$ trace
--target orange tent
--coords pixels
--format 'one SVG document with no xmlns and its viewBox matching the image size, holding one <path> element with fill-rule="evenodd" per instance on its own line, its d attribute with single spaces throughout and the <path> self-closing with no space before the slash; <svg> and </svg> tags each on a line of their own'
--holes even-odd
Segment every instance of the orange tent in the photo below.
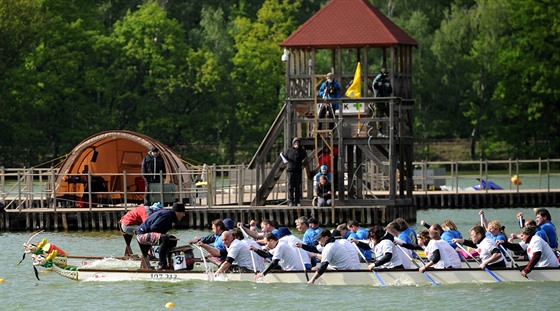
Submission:
<svg viewBox="0 0 560 311">
<path fill-rule="evenodd" d="M 189 189 L 192 181 L 188 177 L 186 165 L 177 154 L 165 145 L 158 141 L 145 135 L 129 131 L 119 130 L 101 132 L 87 138 L 77 145 L 67 156 L 61 164 L 55 183 L 56 197 L 69 202 L 76 201 L 88 201 L 89 197 L 88 187 L 90 184 L 93 192 L 104 192 L 105 199 L 110 199 L 112 203 L 120 203 L 125 201 L 124 196 L 126 191 L 127 202 L 141 203 L 144 199 L 142 195 L 127 192 L 143 192 L 143 180 L 141 176 L 141 168 L 142 160 L 152 146 L 158 147 L 165 164 L 167 175 L 164 181 L 164 191 L 168 191 L 169 185 L 173 185 L 171 190 L 176 191 L 180 183 L 182 189 Z M 88 171 L 92 180 L 88 183 Z"/>
</svg>

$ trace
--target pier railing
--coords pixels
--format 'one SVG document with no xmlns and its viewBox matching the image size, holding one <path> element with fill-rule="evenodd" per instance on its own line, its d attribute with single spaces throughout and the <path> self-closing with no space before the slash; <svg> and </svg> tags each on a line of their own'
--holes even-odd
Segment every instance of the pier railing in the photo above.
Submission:
<svg viewBox="0 0 560 311">
<path fill-rule="evenodd" d="M 81 207 L 90 209 L 106 206 L 134 206 L 143 202 L 145 193 L 144 189 L 125 184 L 127 173 L 97 173 L 111 181 L 103 187 L 97 188 L 91 184 L 95 178 L 91 173 L 72 175 L 79 180 L 84 180 L 82 187 L 68 187 L 62 192 L 55 183 L 59 174 L 57 169 L 31 168 L 8 168 L 0 167 L 0 203 L 5 209 L 52 208 Z M 548 192 L 560 190 L 560 159 L 537 159 L 535 160 L 498 160 L 415 162 L 414 184 L 416 193 L 448 190 L 456 192 L 469 190 L 478 185 L 497 185 L 505 191 L 531 191 Z M 194 207 L 212 208 L 216 207 L 249 205 L 258 190 L 256 170 L 249 169 L 244 165 L 214 165 L 205 167 L 202 180 L 200 167 L 179 174 L 193 181 L 189 186 L 163 183 L 152 187 L 151 201 L 169 205 L 176 201 L 183 202 Z M 383 186 L 388 182 L 385 177 L 376 174 L 374 165 L 365 165 L 366 175 L 371 177 L 370 183 L 364 186 L 364 197 L 381 197 L 389 193 Z M 267 199 L 273 202 L 283 202 L 286 198 L 286 179 L 284 173 Z M 352 185 L 352 174 L 348 174 L 351 180 L 345 180 L 345 186 Z M 501 191 L 482 186 L 481 191 Z M 309 190 L 304 179 L 304 194 Z M 272 167 L 268 164 L 265 169 L 267 174 Z"/>
</svg>

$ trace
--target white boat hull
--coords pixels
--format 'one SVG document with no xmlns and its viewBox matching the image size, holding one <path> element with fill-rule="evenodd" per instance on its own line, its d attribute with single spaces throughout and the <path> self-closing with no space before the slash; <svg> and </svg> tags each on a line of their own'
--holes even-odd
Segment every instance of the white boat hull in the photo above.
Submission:
<svg viewBox="0 0 560 311">
<path fill-rule="evenodd" d="M 168 270 L 161 271 L 149 270 L 111 270 L 91 269 L 84 267 L 76 270 L 74 279 L 81 281 L 101 281 L 105 282 L 120 281 L 166 281 L 170 282 L 185 281 L 241 281 L 265 283 L 305 283 L 307 279 L 304 271 L 279 271 L 268 274 L 263 279 L 254 280 L 254 273 L 232 273 L 224 274 L 214 278 L 213 274 L 202 271 L 188 271 L 182 270 L 178 271 Z M 468 283 L 497 283 L 496 279 L 484 270 L 475 268 L 469 269 L 430 270 L 428 274 L 438 285 Z M 364 270 L 356 271 L 327 271 L 315 283 L 321 285 L 343 285 L 378 286 L 382 285 L 373 272 Z M 376 272 L 386 286 L 404 286 L 433 285 L 429 278 L 416 270 L 380 270 Z M 514 269 L 495 269 L 491 271 L 503 282 L 554 281 L 560 281 L 560 268 L 552 269 L 535 269 L 529 275 L 529 279 L 522 277 L 519 271 Z M 307 271 L 308 278 L 312 277 L 314 272 Z"/>
</svg>

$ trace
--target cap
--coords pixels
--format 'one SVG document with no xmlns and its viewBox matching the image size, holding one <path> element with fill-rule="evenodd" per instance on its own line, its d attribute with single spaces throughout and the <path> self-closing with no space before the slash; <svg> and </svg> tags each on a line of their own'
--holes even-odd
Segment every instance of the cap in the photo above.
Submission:
<svg viewBox="0 0 560 311">
<path fill-rule="evenodd" d="M 328 170 L 328 166 L 323 164 L 320 168 L 322 170 Z"/>
<path fill-rule="evenodd" d="M 293 144 L 297 141 L 297 142 L 301 142 L 299 138 L 298 137 L 294 137 L 292 141 L 292 145 Z"/>
<path fill-rule="evenodd" d="M 163 207 L 161 203 L 159 202 L 154 203 L 151 207 L 153 209 L 162 209 Z"/>
<path fill-rule="evenodd" d="M 225 225 L 229 230 L 233 230 L 235 228 L 235 224 L 233 220 L 230 218 L 226 218 L 222 220 Z"/>
<path fill-rule="evenodd" d="M 319 225 L 319 223 L 318 219 L 317 219 L 313 217 L 312 217 L 308 219 L 308 222 L 311 224 Z"/>
<path fill-rule="evenodd" d="M 174 204 L 171 210 L 174 212 L 180 212 L 185 213 L 185 208 L 184 204 L 180 203 L 174 203 Z"/>
<path fill-rule="evenodd" d="M 154 146 L 149 150 L 152 152 L 159 152 L 159 148 L 155 146 Z"/>
<path fill-rule="evenodd" d="M 332 229 L 331 235 L 332 233 L 332 237 L 337 238 L 341 238 L 342 236 L 341 232 L 336 229 L 334 229 L 333 231 Z"/>
<path fill-rule="evenodd" d="M 380 71 L 381 74 L 387 74 L 387 72 L 386 68 L 381 68 Z"/>
<path fill-rule="evenodd" d="M 331 77 L 332 78 L 333 77 L 333 73 L 331 72 L 330 72 L 326 74 L 326 77 Z"/>
<path fill-rule="evenodd" d="M 281 227 L 277 229 L 277 236 L 279 239 L 285 236 L 291 235 L 292 234 L 290 230 L 286 227 Z"/>
</svg>

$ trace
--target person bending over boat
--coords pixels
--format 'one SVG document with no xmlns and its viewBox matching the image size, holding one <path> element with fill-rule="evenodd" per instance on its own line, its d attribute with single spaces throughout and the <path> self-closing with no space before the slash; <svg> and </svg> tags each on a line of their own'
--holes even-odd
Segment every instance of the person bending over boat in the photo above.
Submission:
<svg viewBox="0 0 560 311">
<path fill-rule="evenodd" d="M 314 284 L 317 279 L 320 278 L 327 269 L 338 270 L 359 270 L 359 265 L 355 266 L 350 258 L 348 253 L 343 245 L 335 242 L 330 231 L 324 228 L 318 235 L 317 240 L 322 248 L 321 257 L 321 263 L 318 270 L 316 271 L 314 275 L 308 282 L 310 284 Z"/>
<path fill-rule="evenodd" d="M 249 247 L 251 244 L 255 247 L 259 247 L 257 243 L 253 244 L 247 239 L 245 239 L 242 231 L 238 228 L 235 228 L 231 231 L 223 231 L 221 238 L 226 248 L 225 252 L 227 252 L 226 259 L 215 273 L 215 276 L 230 271 L 237 272 L 260 271 L 264 270 L 264 261 L 254 257 L 253 254 Z M 206 245 L 202 246 L 200 241 L 197 245 L 201 246 L 208 250 L 212 255 L 216 254 L 209 250 L 210 246 Z M 219 251 L 223 257 L 224 250 Z"/>
<path fill-rule="evenodd" d="M 486 236 L 486 230 L 481 226 L 473 226 L 469 231 L 471 240 L 457 239 L 452 240 L 453 243 L 460 243 L 470 247 L 476 248 L 482 262 L 480 265 L 481 270 L 491 266 L 494 267 L 506 267 L 506 262 L 504 257 L 500 250 L 492 239 Z"/>
<path fill-rule="evenodd" d="M 172 209 L 160 211 L 151 215 L 137 228 L 136 233 L 139 244 L 144 245 L 159 245 L 160 252 L 157 270 L 168 269 L 168 250 L 176 246 L 176 239 L 171 240 L 173 236 L 167 234 L 168 231 L 172 229 L 173 223 L 180 222 L 185 215 L 185 206 L 180 203 L 174 203 Z M 148 255 L 143 252 L 143 256 L 145 257 Z M 148 258 L 144 258 L 145 262 Z"/>
<path fill-rule="evenodd" d="M 527 251 L 529 258 L 529 262 L 521 271 L 521 275 L 525 277 L 536 267 L 558 267 L 559 263 L 557 258 L 552 249 L 543 239 L 536 235 L 537 227 L 533 226 L 527 226 L 521 229 L 521 236 L 522 242 L 520 243 L 498 242 L 498 244 L 502 244 L 504 247 L 514 251 Z"/>
<path fill-rule="evenodd" d="M 151 206 L 147 206 L 141 205 L 129 211 L 119 220 L 120 228 L 123 233 L 123 236 L 125 240 L 125 256 L 131 256 L 133 253 L 131 248 L 130 243 L 137 229 L 149 216 L 155 212 L 162 210 L 163 206 L 159 202 L 154 204 Z"/>
<path fill-rule="evenodd" d="M 251 245 L 250 249 L 263 258 L 267 258 L 271 257 L 271 262 L 265 270 L 255 275 L 255 279 L 264 277 L 267 274 L 272 270 L 279 268 L 286 271 L 300 270 L 301 271 L 306 270 L 306 267 L 302 263 L 299 256 L 297 248 L 291 246 L 285 242 L 281 242 L 274 234 L 268 233 L 265 239 L 267 251 L 262 250 Z"/>
<path fill-rule="evenodd" d="M 375 257 L 376 261 L 368 266 L 368 270 L 379 269 L 404 269 L 403 263 L 402 254 L 394 244 L 394 238 L 391 234 L 386 232 L 381 226 L 375 226 L 368 231 L 369 247 L 374 250 Z M 359 247 L 366 248 L 363 242 L 357 242 Z"/>
</svg>

